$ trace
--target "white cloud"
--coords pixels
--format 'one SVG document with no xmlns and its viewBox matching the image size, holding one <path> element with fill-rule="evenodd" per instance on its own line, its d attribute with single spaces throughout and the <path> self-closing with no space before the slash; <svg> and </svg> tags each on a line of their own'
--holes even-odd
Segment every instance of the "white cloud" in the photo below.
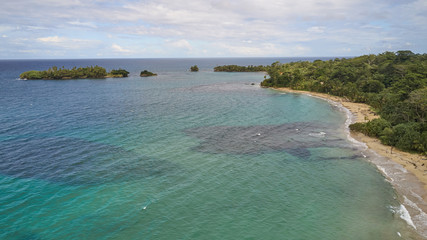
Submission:
<svg viewBox="0 0 427 240">
<path fill-rule="evenodd" d="M 226 51 L 223 55 L 242 56 L 250 57 L 257 56 L 276 56 L 280 55 L 284 53 L 284 49 L 274 44 L 269 43 L 261 44 L 241 44 L 243 43 L 232 44 L 223 42 L 221 43 L 216 43 L 215 46 Z"/>
<path fill-rule="evenodd" d="M 46 45 L 58 47 L 64 49 L 79 49 L 92 48 L 97 46 L 100 45 L 100 41 L 95 40 L 79 39 L 75 39 L 64 37 L 54 36 L 51 36 L 47 37 L 42 37 L 35 39 L 39 42 L 43 44 L 48 44 Z"/>
<path fill-rule="evenodd" d="M 93 28 L 97 28 L 96 24 L 95 24 L 91 22 L 81 22 L 78 20 L 74 20 L 76 21 L 69 21 L 68 24 L 76 26 L 79 26 Z"/>
<path fill-rule="evenodd" d="M 325 27 L 315 26 L 308 28 L 307 31 L 313 33 L 324 33 Z"/>
<path fill-rule="evenodd" d="M 352 49 L 350 48 L 341 48 L 336 51 L 342 53 L 348 52 L 348 53 L 352 51 Z"/>
<path fill-rule="evenodd" d="M 37 38 L 37 40 L 42 42 L 49 43 L 59 43 L 67 41 L 67 39 L 63 37 L 53 36 L 51 37 Z"/>
<path fill-rule="evenodd" d="M 183 39 L 175 41 L 167 41 L 167 44 L 171 46 L 176 48 L 180 48 L 184 49 L 188 51 L 191 51 L 192 50 L 192 46 L 191 45 L 187 40 Z"/>
<path fill-rule="evenodd" d="M 311 50 L 310 48 L 302 45 L 297 45 L 296 47 L 295 45 L 295 50 L 297 54 L 297 55 L 302 56 L 304 55 Z"/>
<path fill-rule="evenodd" d="M 131 51 L 127 49 L 125 49 L 118 45 L 116 44 L 114 44 L 111 46 L 114 52 L 123 53 L 127 53 L 125 54 L 130 53 L 131 53 Z"/>
<path fill-rule="evenodd" d="M 154 55 L 162 51 L 163 46 L 185 55 L 220 52 L 234 56 L 256 56 L 306 54 L 319 53 L 324 56 L 334 54 L 326 51 L 352 48 L 353 55 L 358 48 L 362 54 L 365 48 L 387 50 L 391 46 L 395 47 L 404 46 L 409 42 L 420 51 L 427 52 L 427 46 L 423 43 L 427 42 L 427 1 L 423 0 L 380 0 L 376 1 L 366 0 L 351 1 L 345 0 L 302 0 L 298 1 L 284 0 L 280 1 L 274 0 L 194 0 L 190 2 L 182 0 L 120 0 L 112 2 L 103 0 L 84 1 L 78 0 L 63 1 L 55 0 L 24 0 L 18 1 L 4 0 L 0 9 L 0 36 L 5 35 L 10 39 L 25 38 L 35 38 L 39 44 L 45 44 L 46 48 L 53 46 L 67 50 L 79 49 L 92 47 L 94 55 L 108 48 L 112 52 L 131 55 L 139 53 L 138 46 L 142 42 L 152 44 L 147 51 Z M 216 46 L 211 49 L 204 49 L 200 46 Z M 127 48 L 121 46 L 132 46 L 132 51 Z M 66 37 L 72 32 L 74 37 Z M 9 46 L 16 44 L 10 41 Z"/>
</svg>

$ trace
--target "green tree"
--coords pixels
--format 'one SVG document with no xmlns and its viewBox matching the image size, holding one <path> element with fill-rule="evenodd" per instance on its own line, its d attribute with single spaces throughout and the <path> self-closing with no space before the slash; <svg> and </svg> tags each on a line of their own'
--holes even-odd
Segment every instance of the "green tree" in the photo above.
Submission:
<svg viewBox="0 0 427 240">
<path fill-rule="evenodd" d="M 372 93 L 378 93 L 384 90 L 385 86 L 384 84 L 379 81 L 375 80 L 366 80 L 368 81 L 363 81 L 361 84 L 361 88 L 363 92 Z"/>
</svg>

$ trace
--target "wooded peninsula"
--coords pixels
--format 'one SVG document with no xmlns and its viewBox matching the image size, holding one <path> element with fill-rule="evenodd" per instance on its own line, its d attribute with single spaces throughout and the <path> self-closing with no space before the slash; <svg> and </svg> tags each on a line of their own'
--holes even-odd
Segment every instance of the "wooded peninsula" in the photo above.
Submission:
<svg viewBox="0 0 427 240">
<path fill-rule="evenodd" d="M 297 90 L 303 90 L 328 94 L 343 97 L 353 102 L 366 103 L 381 117 L 366 123 L 357 123 L 350 125 L 350 129 L 361 132 L 369 136 L 379 138 L 383 144 L 395 147 L 401 150 L 427 155 L 427 125 L 426 121 L 427 107 L 427 54 L 415 54 L 410 51 L 399 51 L 395 52 L 387 52 L 376 55 L 368 55 L 347 59 L 343 58 L 326 61 L 317 60 L 313 62 L 305 61 L 288 63 L 284 64 L 277 62 L 265 68 L 269 76 L 260 85 L 264 87 L 286 87 Z"/>
</svg>

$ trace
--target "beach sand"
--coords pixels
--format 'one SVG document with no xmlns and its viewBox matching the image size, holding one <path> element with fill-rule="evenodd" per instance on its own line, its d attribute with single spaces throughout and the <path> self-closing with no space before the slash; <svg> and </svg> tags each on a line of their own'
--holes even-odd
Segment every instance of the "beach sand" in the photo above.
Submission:
<svg viewBox="0 0 427 240">
<path fill-rule="evenodd" d="M 360 142 L 364 142 L 369 148 L 378 154 L 399 164 L 416 177 L 422 185 L 425 193 L 421 196 L 426 204 L 427 202 L 427 156 L 423 156 L 418 154 L 413 154 L 397 150 L 397 149 L 381 144 L 379 139 L 369 137 L 361 133 L 351 131 L 350 133 L 353 138 Z M 369 105 L 361 103 L 354 103 L 344 98 L 321 93 L 312 92 L 296 90 L 293 90 L 289 88 L 276 88 L 277 90 L 294 93 L 301 93 L 333 101 L 339 103 L 350 111 L 354 116 L 354 122 L 365 122 L 380 117 L 371 110 Z"/>
</svg>

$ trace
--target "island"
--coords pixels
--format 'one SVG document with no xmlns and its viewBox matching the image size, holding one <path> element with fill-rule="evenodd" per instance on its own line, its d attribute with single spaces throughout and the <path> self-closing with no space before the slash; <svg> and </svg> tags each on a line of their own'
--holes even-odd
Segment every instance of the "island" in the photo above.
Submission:
<svg viewBox="0 0 427 240">
<path fill-rule="evenodd" d="M 192 66 L 190 68 L 191 73 L 192 72 L 198 72 L 199 70 L 198 66 L 196 65 Z"/>
<path fill-rule="evenodd" d="M 111 70 L 110 73 L 108 73 L 106 77 L 119 78 L 124 77 L 128 77 L 129 72 L 123 69 L 120 69 L 116 70 Z"/>
<path fill-rule="evenodd" d="M 147 70 L 143 70 L 145 71 L 141 71 L 140 76 L 140 77 L 144 77 L 157 76 L 157 74 L 155 73 L 153 73 Z"/>
<path fill-rule="evenodd" d="M 370 106 L 373 113 L 379 117 L 369 121 L 350 124 L 350 129 L 378 139 L 382 144 L 390 146 L 390 152 L 395 148 L 408 152 L 412 152 L 427 155 L 427 54 L 415 54 L 410 51 L 398 51 L 396 52 L 386 52 L 376 55 L 368 55 L 347 59 L 343 58 L 325 61 L 318 60 L 311 62 L 305 61 L 282 64 L 278 62 L 273 63 L 267 70 L 268 76 L 260 85 L 264 87 L 285 88 L 292 90 L 303 90 L 342 97 L 349 102 L 364 103 Z"/>
<path fill-rule="evenodd" d="M 269 66 L 262 66 L 264 65 L 255 66 L 251 65 L 247 66 L 229 65 L 224 65 L 222 66 L 218 66 L 214 67 L 214 72 L 265 72 L 268 70 Z"/>
<path fill-rule="evenodd" d="M 128 76 L 129 72 L 123 69 L 113 70 L 108 73 L 105 68 L 99 66 L 81 67 L 80 68 L 74 67 L 72 69 L 60 68 L 53 66 L 47 70 L 41 71 L 33 70 L 25 72 L 20 74 L 20 79 L 29 80 L 56 80 L 79 79 L 92 79 L 115 78 L 120 78 Z"/>
</svg>

